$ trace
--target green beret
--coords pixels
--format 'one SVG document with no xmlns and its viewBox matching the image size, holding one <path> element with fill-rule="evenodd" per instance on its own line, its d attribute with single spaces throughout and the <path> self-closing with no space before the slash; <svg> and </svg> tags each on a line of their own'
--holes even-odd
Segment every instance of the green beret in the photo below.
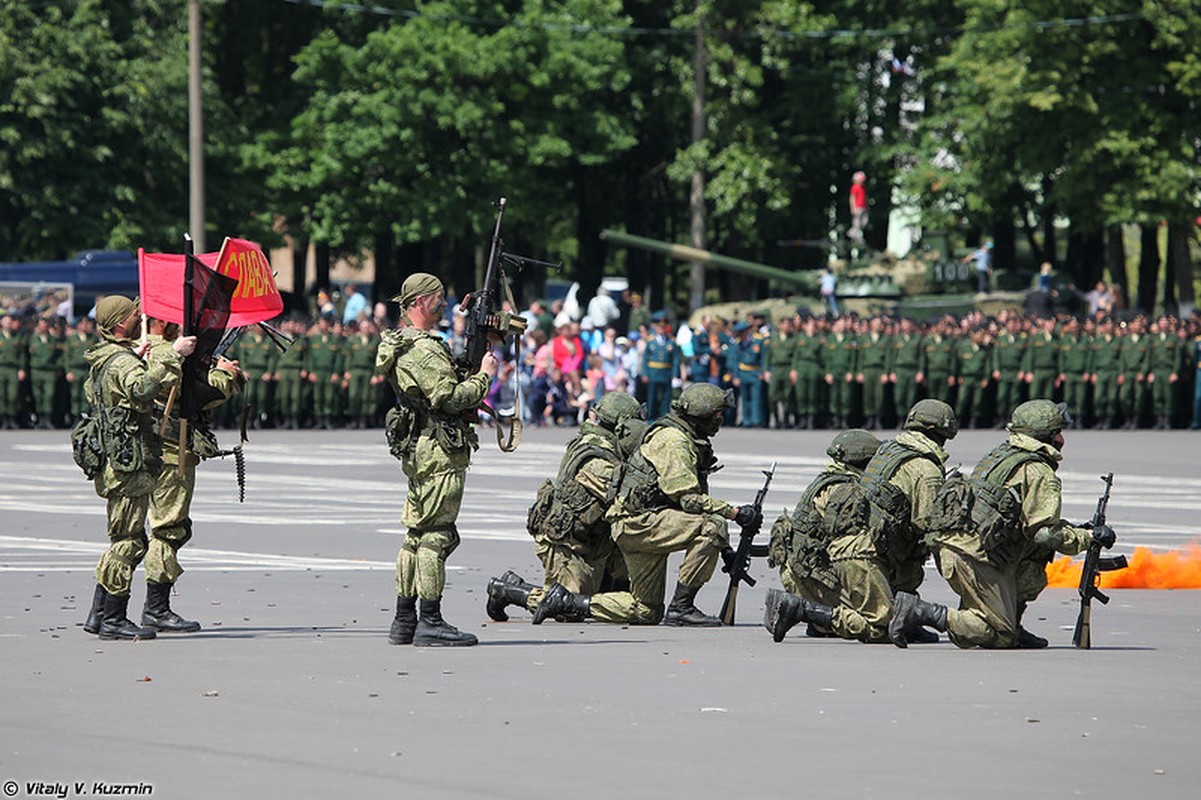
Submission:
<svg viewBox="0 0 1201 800">
<path fill-rule="evenodd" d="M 436 275 L 420 272 L 408 276 L 402 285 L 400 293 L 393 296 L 391 300 L 399 303 L 402 308 L 408 308 L 417 298 L 444 291 L 443 284 Z"/>
</svg>

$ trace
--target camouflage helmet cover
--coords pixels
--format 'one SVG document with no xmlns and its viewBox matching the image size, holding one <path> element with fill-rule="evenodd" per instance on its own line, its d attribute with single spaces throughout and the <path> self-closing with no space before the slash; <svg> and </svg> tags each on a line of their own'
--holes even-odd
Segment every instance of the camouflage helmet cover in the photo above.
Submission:
<svg viewBox="0 0 1201 800">
<path fill-rule="evenodd" d="M 880 440 L 867 430 L 859 429 L 850 429 L 840 433 L 833 439 L 826 452 L 832 458 L 854 466 L 863 467 L 869 462 L 881 444 Z"/>
<path fill-rule="evenodd" d="M 593 407 L 598 421 L 602 426 L 612 430 L 622 421 L 631 417 L 645 418 L 645 411 L 642 405 L 633 397 L 625 392 L 616 391 L 604 394 Z"/>
<path fill-rule="evenodd" d="M 904 426 L 905 430 L 927 433 L 933 433 L 946 439 L 954 438 L 958 431 L 958 421 L 954 411 L 947 403 L 934 399 L 923 399 L 916 403 L 910 410 L 905 420 Z"/>
<path fill-rule="evenodd" d="M 734 400 L 732 391 L 722 389 L 714 385 L 706 383 L 695 383 L 684 389 L 673 405 L 682 415 L 693 418 L 702 418 L 723 412 L 727 409 L 734 407 Z"/>
<path fill-rule="evenodd" d="M 1010 422 L 1007 427 L 1010 432 L 1026 434 L 1042 441 L 1049 441 L 1062 431 L 1065 426 L 1071 422 L 1066 403 L 1058 403 L 1045 399 L 1034 399 L 1021 404 L 1014 411 Z"/>
</svg>

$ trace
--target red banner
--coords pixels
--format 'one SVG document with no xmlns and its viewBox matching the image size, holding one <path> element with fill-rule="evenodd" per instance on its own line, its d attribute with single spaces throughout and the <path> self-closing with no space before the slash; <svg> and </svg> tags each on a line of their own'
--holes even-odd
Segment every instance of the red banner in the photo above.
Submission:
<svg viewBox="0 0 1201 800">
<path fill-rule="evenodd" d="M 249 241 L 227 237 L 219 253 L 207 253 L 196 256 L 203 264 L 238 281 L 238 287 L 233 296 L 228 324 L 231 328 L 249 325 L 272 319 L 283 312 L 283 304 L 268 261 L 258 245 Z M 146 315 L 182 324 L 183 320 L 184 266 L 185 257 L 181 254 L 147 253 L 140 248 L 138 252 L 141 305 Z"/>
</svg>

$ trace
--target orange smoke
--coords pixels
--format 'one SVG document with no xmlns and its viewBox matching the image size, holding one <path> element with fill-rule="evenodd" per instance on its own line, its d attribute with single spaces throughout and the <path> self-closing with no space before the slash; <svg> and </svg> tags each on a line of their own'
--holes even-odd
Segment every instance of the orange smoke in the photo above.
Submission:
<svg viewBox="0 0 1201 800">
<path fill-rule="evenodd" d="M 1193 542 L 1182 551 L 1155 553 L 1145 547 L 1136 548 L 1126 569 L 1101 573 L 1100 588 L 1105 589 L 1135 588 L 1154 589 L 1201 589 L 1201 545 Z M 1055 560 L 1046 567 L 1048 587 L 1078 587 L 1082 568 L 1082 561 L 1065 556 Z"/>
</svg>

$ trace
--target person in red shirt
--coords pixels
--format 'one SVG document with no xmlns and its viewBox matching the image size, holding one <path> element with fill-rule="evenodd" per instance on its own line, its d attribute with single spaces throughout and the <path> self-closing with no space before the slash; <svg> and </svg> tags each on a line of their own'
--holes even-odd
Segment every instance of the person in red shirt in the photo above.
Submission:
<svg viewBox="0 0 1201 800">
<path fill-rule="evenodd" d="M 856 171 L 853 175 L 853 182 L 849 192 L 849 208 L 851 220 L 851 226 L 848 232 L 848 237 L 857 244 L 864 244 L 864 232 L 867 226 L 868 216 L 868 204 L 865 186 L 866 176 L 863 171 Z"/>
</svg>

